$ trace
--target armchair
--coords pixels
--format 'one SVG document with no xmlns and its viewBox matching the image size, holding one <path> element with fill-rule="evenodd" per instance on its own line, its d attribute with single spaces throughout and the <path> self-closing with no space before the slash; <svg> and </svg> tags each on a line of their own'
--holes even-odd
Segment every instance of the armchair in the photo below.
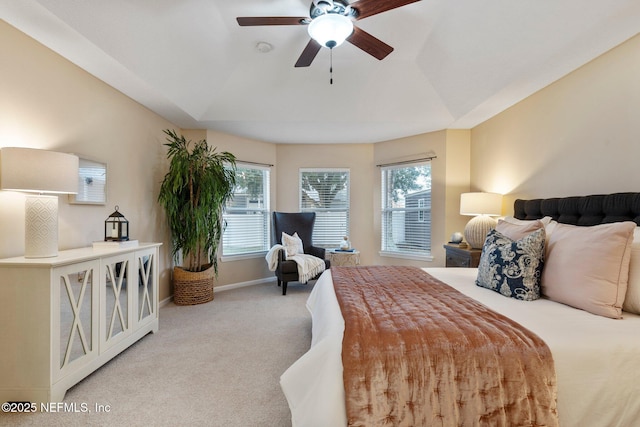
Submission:
<svg viewBox="0 0 640 427">
<path fill-rule="evenodd" d="M 282 244 L 281 238 L 283 232 L 289 235 L 293 235 L 296 231 L 302 241 L 304 253 L 312 255 L 324 260 L 326 269 L 330 268 L 330 261 L 325 259 L 325 249 L 313 246 L 312 236 L 315 219 L 315 212 L 293 213 L 273 212 L 272 240 L 272 244 Z M 296 262 L 291 260 L 286 259 L 286 251 L 279 249 L 277 266 L 275 272 L 278 282 L 278 286 L 282 286 L 282 294 L 286 295 L 288 282 L 299 281 L 298 266 Z"/>
</svg>

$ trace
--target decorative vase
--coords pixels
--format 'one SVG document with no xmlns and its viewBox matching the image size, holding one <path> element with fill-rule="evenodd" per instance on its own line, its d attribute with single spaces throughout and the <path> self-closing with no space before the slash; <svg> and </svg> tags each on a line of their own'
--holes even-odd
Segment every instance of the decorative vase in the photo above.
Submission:
<svg viewBox="0 0 640 427">
<path fill-rule="evenodd" d="M 349 250 L 350 248 L 350 243 L 348 239 L 348 236 L 344 236 L 343 239 L 340 244 L 340 249 L 343 250 Z"/>
</svg>

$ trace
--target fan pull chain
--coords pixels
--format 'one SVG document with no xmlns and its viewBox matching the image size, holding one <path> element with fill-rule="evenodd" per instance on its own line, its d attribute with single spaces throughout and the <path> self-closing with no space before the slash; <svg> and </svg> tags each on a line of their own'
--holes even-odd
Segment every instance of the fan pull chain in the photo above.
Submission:
<svg viewBox="0 0 640 427">
<path fill-rule="evenodd" d="M 332 62 L 332 54 L 333 50 L 331 47 L 330 52 L 330 82 L 331 86 L 333 83 L 333 79 L 332 75 L 333 71 Z"/>
</svg>

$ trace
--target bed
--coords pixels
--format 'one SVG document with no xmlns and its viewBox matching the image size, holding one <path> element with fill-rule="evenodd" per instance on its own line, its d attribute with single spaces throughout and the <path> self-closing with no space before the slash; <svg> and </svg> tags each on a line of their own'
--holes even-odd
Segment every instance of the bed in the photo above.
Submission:
<svg viewBox="0 0 640 427">
<path fill-rule="evenodd" d="M 544 232 L 544 261 L 540 288 L 541 298 L 525 300 L 504 296 L 500 291 L 476 285 L 480 270 L 487 268 L 487 261 L 476 268 L 422 268 L 434 281 L 470 298 L 470 304 L 480 305 L 516 324 L 542 340 L 552 357 L 554 377 L 545 380 L 556 406 L 547 411 L 558 416 L 555 421 L 533 422 L 510 419 L 503 424 L 533 424 L 569 426 L 629 426 L 640 420 L 640 270 L 640 244 L 636 224 L 640 224 L 640 193 L 618 193 L 606 195 L 515 201 L 512 224 L 523 229 L 542 221 Z M 281 385 L 290 406 L 293 426 L 398 425 L 501 425 L 498 421 L 441 416 L 437 422 L 411 421 L 405 416 L 378 414 L 366 421 L 359 420 L 347 406 L 353 406 L 353 387 L 348 386 L 349 396 L 345 393 L 346 372 L 353 369 L 343 364 L 343 339 L 348 335 L 343 314 L 336 290 L 341 287 L 332 276 L 343 277 L 343 269 L 335 268 L 322 273 L 306 303 L 312 315 L 312 340 L 310 349 L 281 376 Z M 615 302 L 602 305 L 574 291 L 592 292 L 591 283 L 579 274 L 596 275 L 615 263 L 617 287 L 613 295 Z M 560 292 L 554 289 L 553 275 L 559 271 Z M 367 274 L 376 275 L 376 267 L 354 267 L 364 269 Z M 606 296 L 597 288 L 595 299 Z M 485 243 L 483 256 L 492 249 Z M 566 287 L 572 292 L 568 297 L 562 293 Z M 397 406 L 406 406 L 406 401 L 400 398 Z M 436 391 L 447 389 L 437 384 Z M 526 240 L 534 233 L 524 233 Z M 619 244 L 627 238 L 627 245 Z"/>
</svg>

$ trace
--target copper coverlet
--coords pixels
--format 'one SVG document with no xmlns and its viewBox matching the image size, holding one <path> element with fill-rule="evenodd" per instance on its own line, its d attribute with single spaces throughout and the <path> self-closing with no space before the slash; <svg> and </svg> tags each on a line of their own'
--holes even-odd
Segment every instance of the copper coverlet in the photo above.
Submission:
<svg viewBox="0 0 640 427">
<path fill-rule="evenodd" d="M 556 378 L 551 354 L 545 343 L 536 335 L 516 323 L 457 291 L 418 268 L 397 266 L 370 266 L 366 267 L 332 267 L 332 273 L 336 295 L 345 321 L 345 328 L 342 353 L 348 426 L 558 426 L 556 406 Z"/>
</svg>

